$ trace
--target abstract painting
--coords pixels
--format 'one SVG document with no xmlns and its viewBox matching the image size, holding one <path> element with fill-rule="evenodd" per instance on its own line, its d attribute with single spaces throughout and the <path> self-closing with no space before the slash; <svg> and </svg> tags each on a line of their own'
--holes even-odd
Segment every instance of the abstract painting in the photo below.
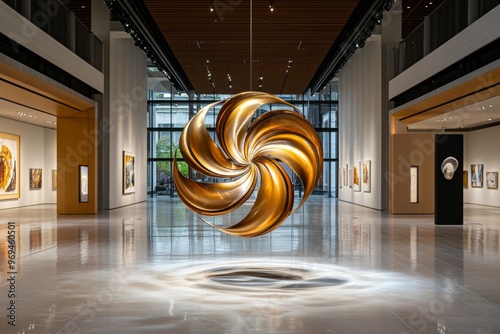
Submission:
<svg viewBox="0 0 500 334">
<path fill-rule="evenodd" d="M 83 203 L 87 203 L 88 201 L 89 188 L 88 177 L 88 166 L 86 165 L 80 165 L 79 168 L 79 202 Z"/>
<path fill-rule="evenodd" d="M 478 188 L 482 188 L 483 186 L 483 164 L 472 164 L 471 167 L 471 187 Z"/>
<path fill-rule="evenodd" d="M 361 162 L 358 162 L 354 164 L 353 171 L 353 190 L 356 191 L 361 191 Z"/>
<path fill-rule="evenodd" d="M 488 189 L 498 189 L 498 172 L 486 172 L 486 184 Z"/>
<path fill-rule="evenodd" d="M 30 190 L 38 190 L 42 188 L 42 169 L 36 168 L 33 168 L 29 169 L 29 186 Z"/>
<path fill-rule="evenodd" d="M 0 132 L 0 200 L 5 199 L 14 199 L 20 197 L 20 175 L 19 171 L 20 165 L 20 136 L 6 133 Z"/>
<path fill-rule="evenodd" d="M 363 160 L 362 173 L 362 181 L 363 191 L 368 193 L 371 192 L 371 161 L 369 160 L 365 160 L 364 162 Z"/>
<path fill-rule="evenodd" d="M 135 155 L 132 153 L 127 151 L 123 151 L 123 194 L 135 193 Z"/>
<path fill-rule="evenodd" d="M 52 170 L 52 191 L 56 191 L 57 189 L 57 170 L 53 169 L 55 170 Z"/>
</svg>

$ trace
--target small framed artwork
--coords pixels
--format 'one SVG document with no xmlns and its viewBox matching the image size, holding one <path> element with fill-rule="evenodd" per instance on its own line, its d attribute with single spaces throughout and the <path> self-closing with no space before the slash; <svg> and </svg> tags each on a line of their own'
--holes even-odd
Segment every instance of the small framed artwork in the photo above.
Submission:
<svg viewBox="0 0 500 334">
<path fill-rule="evenodd" d="M 123 194 L 135 193 L 135 156 L 132 152 L 123 151 Z"/>
<path fill-rule="evenodd" d="M 468 172 L 469 171 L 465 170 L 463 172 L 463 189 L 468 189 Z"/>
<path fill-rule="evenodd" d="M 52 170 L 52 191 L 57 191 L 57 170 L 53 169 L 55 170 Z"/>
<path fill-rule="evenodd" d="M 6 133 L 0 132 L 0 200 L 7 199 L 16 199 L 20 197 L 20 172 L 19 174 L 20 166 L 20 136 Z"/>
<path fill-rule="evenodd" d="M 353 190 L 356 191 L 361 191 L 361 162 L 358 162 L 354 164 L 353 171 Z"/>
<path fill-rule="evenodd" d="M 342 176 L 342 168 L 340 167 L 338 171 L 338 182 L 339 188 L 342 188 L 343 183 Z"/>
<path fill-rule="evenodd" d="M 30 168 L 29 171 L 29 186 L 30 190 L 40 190 L 42 187 L 42 169 L 34 168 Z"/>
<path fill-rule="evenodd" d="M 82 203 L 87 203 L 88 201 L 88 195 L 89 191 L 88 186 L 89 188 L 88 175 L 88 166 L 86 165 L 80 165 L 79 168 L 79 202 Z"/>
<path fill-rule="evenodd" d="M 482 188 L 483 186 L 483 164 L 472 164 L 471 167 L 471 187 L 476 188 Z"/>
<path fill-rule="evenodd" d="M 371 192 L 371 161 L 369 160 L 365 160 L 364 162 L 363 160 L 362 171 L 362 179 L 363 191 L 368 193 Z"/>
<path fill-rule="evenodd" d="M 348 170 L 348 180 L 349 188 L 353 188 L 353 170 L 352 168 Z"/>
<path fill-rule="evenodd" d="M 344 186 L 347 187 L 349 186 L 349 168 L 347 163 L 344 170 Z"/>
<path fill-rule="evenodd" d="M 419 175 L 418 166 L 411 166 L 410 169 L 410 203 L 415 204 L 413 203 L 418 203 L 419 199 L 418 192 L 419 192 L 418 185 L 419 181 L 418 179 Z"/>
<path fill-rule="evenodd" d="M 487 189 L 498 189 L 498 172 L 486 172 L 486 181 Z"/>
</svg>

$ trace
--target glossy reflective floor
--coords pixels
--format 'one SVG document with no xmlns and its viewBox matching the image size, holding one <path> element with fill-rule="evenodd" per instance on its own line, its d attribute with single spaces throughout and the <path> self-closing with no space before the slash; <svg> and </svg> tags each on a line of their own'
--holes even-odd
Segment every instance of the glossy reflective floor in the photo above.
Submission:
<svg viewBox="0 0 500 334">
<path fill-rule="evenodd" d="M 177 199 L 159 197 L 140 204 L 101 213 L 97 216 L 56 216 L 54 204 L 0 211 L 0 333 L 304 333 L 500 333 L 500 208 L 465 205 L 465 226 L 434 226 L 432 216 L 395 216 L 330 199 L 313 197 L 299 211 L 271 234 L 255 239 L 242 239 L 224 235 L 205 225 Z M 13 230 L 18 247 L 15 257 L 15 275 L 9 274 L 8 232 Z M 7 309 L 15 302 L 15 327 L 8 324 L 12 310 Z M 227 224 L 240 218 L 239 213 L 214 223 Z"/>
</svg>

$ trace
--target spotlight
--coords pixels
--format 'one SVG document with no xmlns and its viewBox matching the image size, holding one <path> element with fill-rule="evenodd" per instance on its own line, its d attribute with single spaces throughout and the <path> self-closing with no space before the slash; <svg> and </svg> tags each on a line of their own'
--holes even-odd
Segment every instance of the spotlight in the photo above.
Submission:
<svg viewBox="0 0 500 334">
<path fill-rule="evenodd" d="M 365 45 L 365 41 L 362 39 L 358 39 L 356 42 L 355 46 L 358 48 L 363 48 Z"/>
</svg>

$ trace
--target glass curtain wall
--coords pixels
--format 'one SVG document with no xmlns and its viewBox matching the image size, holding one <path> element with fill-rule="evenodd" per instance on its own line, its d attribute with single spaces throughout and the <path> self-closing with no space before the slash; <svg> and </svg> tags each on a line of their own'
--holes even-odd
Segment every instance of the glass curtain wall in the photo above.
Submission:
<svg viewBox="0 0 500 334">
<path fill-rule="evenodd" d="M 179 93 L 170 85 L 164 84 L 148 91 L 148 192 L 150 196 L 176 196 L 172 178 L 172 164 L 175 153 L 179 157 L 182 157 L 178 151 L 179 139 L 184 126 L 195 113 L 205 106 L 213 102 L 229 98 L 231 95 L 208 95 L 190 96 L 184 93 Z M 338 140 L 338 94 L 334 85 L 322 93 L 310 96 L 278 95 L 282 99 L 295 105 L 307 118 L 314 126 L 323 143 L 324 157 L 323 175 L 317 185 L 313 195 L 337 198 Z M 214 180 L 198 173 L 192 169 L 180 158 L 179 169 L 193 179 L 206 182 L 219 182 L 222 180 Z M 216 120 L 220 106 L 211 109 L 207 114 L 206 119 L 207 128 L 215 140 L 215 128 Z M 279 105 L 265 105 L 260 108 L 256 114 L 279 108 Z M 296 182 L 296 193 L 301 197 L 301 189 L 300 182 Z"/>
</svg>

